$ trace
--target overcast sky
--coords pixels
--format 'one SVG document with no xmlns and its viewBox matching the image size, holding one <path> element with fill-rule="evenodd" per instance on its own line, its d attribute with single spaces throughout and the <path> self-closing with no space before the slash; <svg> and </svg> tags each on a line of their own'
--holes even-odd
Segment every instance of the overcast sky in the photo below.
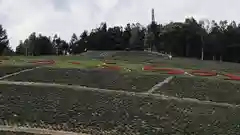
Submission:
<svg viewBox="0 0 240 135">
<path fill-rule="evenodd" d="M 84 29 L 89 30 L 98 26 L 102 22 L 106 22 L 110 25 L 124 25 L 130 22 L 138 22 L 145 25 L 151 21 L 151 8 L 155 8 L 156 20 L 161 23 L 166 23 L 172 21 L 183 21 L 185 17 L 193 16 L 197 19 L 206 19 L 204 18 L 219 20 L 223 19 L 240 21 L 240 9 L 238 8 L 240 4 L 240 0 L 166 0 L 0 0 L 0 22 L 7 31 L 10 41 L 11 46 L 14 48 L 19 44 L 19 40 L 23 40 L 28 37 L 29 34 L 33 32 L 41 33 L 48 36 L 51 36 L 56 33 L 60 35 L 64 39 L 68 41 L 74 31 L 79 36 Z"/>
</svg>

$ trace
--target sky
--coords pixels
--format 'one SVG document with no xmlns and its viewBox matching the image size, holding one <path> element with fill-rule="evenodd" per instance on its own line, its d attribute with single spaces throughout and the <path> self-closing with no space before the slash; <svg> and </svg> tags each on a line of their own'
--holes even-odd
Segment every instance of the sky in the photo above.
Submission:
<svg viewBox="0 0 240 135">
<path fill-rule="evenodd" d="M 14 49 L 18 45 L 20 40 L 24 40 L 33 32 L 40 33 L 47 36 L 52 36 L 56 34 L 60 35 L 62 39 L 69 41 L 73 33 L 79 35 L 85 30 L 90 30 L 99 26 L 101 22 L 107 22 L 108 26 L 118 25 L 125 26 L 128 22 L 134 23 L 138 22 L 145 25 L 151 22 L 151 9 L 154 8 L 156 21 L 163 24 L 172 21 L 183 21 L 187 17 L 193 17 L 199 20 L 203 19 L 218 20 L 234 20 L 240 23 L 240 8 L 237 7 L 240 5 L 240 0 L 233 0 L 229 1 L 225 0 L 0 0 L 0 24 L 2 24 L 3 28 L 7 30 L 8 36 L 10 40 L 10 46 Z"/>
</svg>

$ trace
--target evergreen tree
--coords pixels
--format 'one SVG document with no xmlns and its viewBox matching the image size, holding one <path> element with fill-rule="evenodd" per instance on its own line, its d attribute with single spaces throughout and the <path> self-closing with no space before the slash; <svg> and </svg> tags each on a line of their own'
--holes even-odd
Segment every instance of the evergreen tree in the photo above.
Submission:
<svg viewBox="0 0 240 135">
<path fill-rule="evenodd" d="M 8 44 L 9 46 L 9 42 L 6 30 L 4 29 L 3 28 L 1 24 L 0 26 L 0 54 L 2 54 L 5 49 L 9 47 Z"/>
</svg>

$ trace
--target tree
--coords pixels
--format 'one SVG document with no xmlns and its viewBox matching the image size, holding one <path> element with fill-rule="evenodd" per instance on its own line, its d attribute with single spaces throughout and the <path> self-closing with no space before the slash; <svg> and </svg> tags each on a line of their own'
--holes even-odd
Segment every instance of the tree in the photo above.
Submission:
<svg viewBox="0 0 240 135">
<path fill-rule="evenodd" d="M 220 21 L 219 26 L 220 24 L 220 31 L 218 40 L 221 41 L 218 47 L 219 49 L 218 50 L 219 56 L 219 60 L 222 61 L 224 55 L 224 51 L 226 46 L 227 40 L 225 35 L 227 31 L 227 23 L 228 23 L 225 19 L 224 21 Z"/>
<path fill-rule="evenodd" d="M 55 34 L 53 39 L 53 43 L 52 43 L 54 47 L 55 51 L 57 55 L 61 55 L 62 53 L 61 43 L 62 41 L 60 37 L 59 38 L 57 34 Z"/>
<path fill-rule="evenodd" d="M 54 49 L 52 44 L 49 38 L 40 34 L 36 39 L 34 43 L 35 46 L 34 47 L 33 53 L 35 56 L 42 55 L 50 55 L 54 54 Z"/>
<path fill-rule="evenodd" d="M 74 32 L 70 40 L 69 45 L 69 51 L 71 54 L 75 54 L 77 46 L 77 44 L 76 44 L 79 39 L 78 38 L 76 34 Z"/>
<path fill-rule="evenodd" d="M 15 55 L 15 53 L 12 48 L 8 46 L 8 47 L 5 48 L 2 54 L 2 55 L 7 56 L 11 56 Z"/>
<path fill-rule="evenodd" d="M 130 49 L 133 50 L 144 50 L 144 39 L 146 31 L 146 29 L 141 24 L 137 23 L 136 24 L 132 24 L 131 27 L 131 37 L 129 43 L 130 41 L 129 45 L 130 43 Z"/>
<path fill-rule="evenodd" d="M 63 55 L 67 55 L 67 54 L 69 51 L 69 45 L 65 40 L 61 40 L 61 48 L 63 52 L 62 53 Z"/>
<path fill-rule="evenodd" d="M 173 55 L 183 57 L 191 57 L 204 60 L 205 59 L 224 61 L 240 62 L 240 25 L 233 21 L 229 23 L 226 21 L 217 22 L 213 20 L 211 23 L 207 20 L 202 20 L 198 21 L 191 17 L 192 18 L 186 18 L 184 22 L 171 22 L 164 25 L 153 22 L 145 27 L 139 23 L 132 24 L 128 23 L 125 27 L 117 26 L 107 27 L 107 23 L 103 23 L 98 27 L 93 29 L 88 33 L 87 31 L 83 31 L 79 37 L 74 33 L 69 43 L 61 39 L 58 35 L 54 35 L 52 42 L 50 37 L 40 35 L 36 36 L 36 33 L 32 33 L 25 41 L 21 41 L 19 45 L 16 49 L 16 54 L 37 55 L 49 55 L 51 54 L 64 55 L 68 52 L 74 54 L 78 54 L 88 50 L 137 50 L 141 51 L 147 49 L 155 50 L 159 52 L 166 52 Z M 5 40 L 7 36 L 2 36 Z"/>
<path fill-rule="evenodd" d="M 41 55 L 50 55 L 55 54 L 54 51 L 54 47 L 49 37 L 44 36 L 40 34 L 37 37 L 36 34 L 35 32 L 31 34 L 30 35 L 24 42 L 22 41 L 21 40 L 19 44 L 16 48 L 16 54 L 21 55 L 25 54 L 26 55 L 38 56 Z"/>
<path fill-rule="evenodd" d="M 123 43 L 124 47 L 122 48 L 129 49 L 130 48 L 130 44 L 131 32 L 131 28 L 130 24 L 127 24 L 125 28 L 124 27 L 123 38 L 122 36 L 123 40 Z"/>
<path fill-rule="evenodd" d="M 28 37 L 29 38 L 24 41 L 24 45 L 26 50 L 26 56 L 30 55 L 34 55 L 35 52 L 33 51 L 38 49 L 35 47 L 37 47 L 36 44 L 35 46 L 37 37 L 35 32 L 31 33 L 33 34 L 29 34 L 31 35 Z"/>
<path fill-rule="evenodd" d="M 162 33 L 160 35 L 161 40 L 162 38 L 163 48 L 164 52 L 166 52 L 170 54 L 173 54 L 179 56 L 184 56 L 184 44 L 186 43 L 183 43 L 185 39 L 183 36 L 182 32 L 183 28 L 183 23 L 175 23 L 171 22 L 163 27 Z"/>
<path fill-rule="evenodd" d="M 81 34 L 80 39 L 79 39 L 74 35 L 73 35 L 71 40 L 70 43 L 71 53 L 74 54 L 79 54 L 83 52 L 88 49 L 88 41 L 87 37 L 88 39 L 88 34 L 86 30 Z"/>
<path fill-rule="evenodd" d="M 4 29 L 3 28 L 1 24 L 0 26 L 0 54 L 2 54 L 5 49 L 8 48 L 9 42 L 6 30 Z"/>
<path fill-rule="evenodd" d="M 123 50 L 125 49 L 123 41 L 123 28 L 118 26 L 114 26 L 116 27 L 109 28 L 107 34 L 108 34 L 107 37 L 108 37 L 107 42 L 108 45 L 110 50 Z"/>
<path fill-rule="evenodd" d="M 22 40 L 20 40 L 19 44 L 16 48 L 16 54 L 19 55 L 25 55 L 25 48 L 24 44 Z"/>
<path fill-rule="evenodd" d="M 163 29 L 161 24 L 157 24 L 156 22 L 152 22 L 151 24 L 147 26 L 146 30 L 145 41 L 146 45 L 145 46 L 152 51 L 154 50 L 157 51 L 163 51 L 163 45 L 161 44 L 161 40 L 160 38 L 162 30 Z"/>
</svg>

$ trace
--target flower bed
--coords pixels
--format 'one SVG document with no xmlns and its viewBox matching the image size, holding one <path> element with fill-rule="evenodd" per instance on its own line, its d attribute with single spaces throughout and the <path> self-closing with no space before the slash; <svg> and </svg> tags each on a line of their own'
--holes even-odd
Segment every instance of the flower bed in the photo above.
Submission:
<svg viewBox="0 0 240 135">
<path fill-rule="evenodd" d="M 240 81 L 240 76 L 238 76 L 231 74 L 225 73 L 227 74 L 222 74 L 227 77 L 229 77 L 225 79 L 227 80 L 233 80 Z"/>
<path fill-rule="evenodd" d="M 177 69 L 165 68 L 157 68 L 157 67 L 153 65 L 154 66 L 150 65 L 146 65 L 148 66 L 144 66 L 143 69 L 145 71 L 153 71 L 157 72 L 161 71 L 165 73 L 170 74 L 176 75 L 185 74 L 185 71 Z M 218 75 L 218 73 L 213 71 L 208 71 L 196 70 L 192 70 L 194 71 L 189 71 L 189 73 L 195 76 L 203 76 L 207 77 L 216 76 Z M 233 80 L 240 81 L 240 76 L 235 75 L 231 74 L 227 74 L 229 73 L 225 74 L 221 74 L 224 76 L 228 77 L 227 80 Z"/>
<path fill-rule="evenodd" d="M 102 65 L 101 67 L 105 69 L 117 70 L 121 70 L 121 67 L 114 65 Z"/>
<path fill-rule="evenodd" d="M 39 64 L 41 65 L 42 63 L 44 65 L 48 65 L 55 64 L 55 61 L 53 60 L 39 60 L 35 61 L 32 61 L 28 63 Z"/>
<path fill-rule="evenodd" d="M 154 70 L 155 68 L 156 67 L 149 66 L 145 66 L 144 65 L 143 70 L 150 71 Z"/>
<path fill-rule="evenodd" d="M 148 71 L 157 71 L 157 72 L 161 71 L 165 73 L 170 74 L 177 75 L 186 73 L 182 70 L 177 69 L 165 68 L 158 68 L 151 66 L 144 66 L 143 70 Z"/>
<path fill-rule="evenodd" d="M 197 76 L 215 76 L 218 74 L 216 72 L 208 71 L 194 70 L 196 71 L 191 71 L 190 74 Z"/>
<path fill-rule="evenodd" d="M 82 63 L 79 62 L 68 62 L 75 65 L 78 65 Z"/>
</svg>

